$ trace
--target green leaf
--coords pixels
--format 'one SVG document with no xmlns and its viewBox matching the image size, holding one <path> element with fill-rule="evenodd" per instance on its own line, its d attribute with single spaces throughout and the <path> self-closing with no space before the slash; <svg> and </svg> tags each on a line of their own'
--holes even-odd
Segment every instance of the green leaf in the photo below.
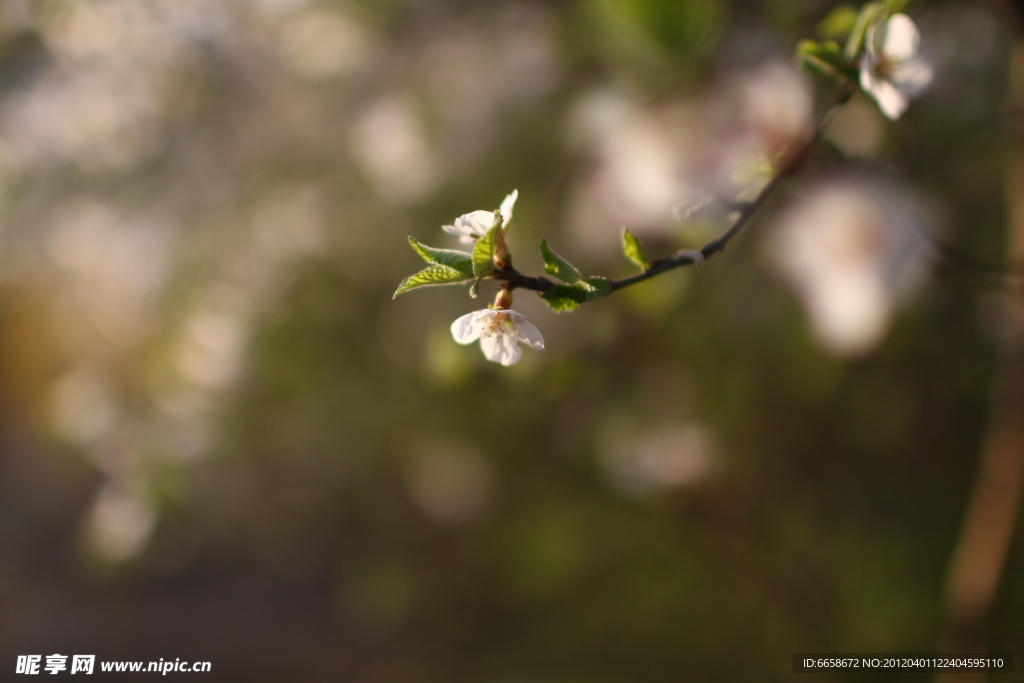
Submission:
<svg viewBox="0 0 1024 683">
<path fill-rule="evenodd" d="M 850 60 L 856 59 L 862 51 L 868 28 L 879 18 L 886 9 L 882 2 L 871 2 L 862 7 L 851 31 L 845 47 L 845 56 Z"/>
<path fill-rule="evenodd" d="M 494 265 L 493 261 L 495 249 L 497 245 L 499 234 L 502 229 L 499 223 L 495 225 L 484 235 L 477 240 L 472 256 L 472 272 L 475 277 L 480 278 L 486 277 L 490 275 L 494 272 Z"/>
<path fill-rule="evenodd" d="M 628 229 L 624 229 L 623 238 L 623 250 L 626 257 L 638 266 L 645 271 L 649 268 L 651 264 L 644 246 L 642 242 Z"/>
<path fill-rule="evenodd" d="M 559 312 L 575 310 L 583 303 L 606 296 L 612 292 L 611 282 L 604 277 L 592 277 L 574 284 L 556 284 L 539 295 L 554 311 Z"/>
<path fill-rule="evenodd" d="M 434 248 L 422 244 L 410 236 L 409 243 L 413 248 L 427 263 L 446 266 L 469 275 L 473 273 L 471 253 L 455 250 Z"/>
<path fill-rule="evenodd" d="M 797 57 L 801 65 L 809 70 L 826 77 L 833 78 L 838 76 L 838 72 L 830 65 L 819 58 L 818 53 L 820 50 L 818 43 L 811 40 L 805 40 L 798 43 L 797 50 Z"/>
<path fill-rule="evenodd" d="M 411 289 L 427 286 L 438 286 L 462 283 L 472 279 L 472 275 L 443 265 L 433 265 L 417 273 L 402 280 L 395 292 L 392 299 Z"/>
<path fill-rule="evenodd" d="M 858 16 L 858 10 L 849 6 L 840 6 L 833 9 L 819 24 L 817 28 L 818 34 L 825 38 L 838 39 L 844 38 L 850 35 L 856 23 Z"/>
<path fill-rule="evenodd" d="M 545 263 L 545 271 L 566 283 L 554 285 L 540 295 L 556 312 L 575 310 L 580 304 L 610 294 L 612 290 L 610 281 L 602 277 L 584 278 L 577 269 L 551 250 L 546 241 L 542 239 L 541 250 Z"/>
<path fill-rule="evenodd" d="M 607 278 L 601 277 L 592 277 L 585 280 L 586 290 L 586 300 L 589 301 L 606 296 L 613 292 L 611 283 Z"/>
<path fill-rule="evenodd" d="M 805 40 L 798 44 L 797 53 L 799 58 L 803 65 L 823 75 L 830 77 L 840 76 L 855 81 L 859 75 L 852 59 L 843 52 L 835 41 L 830 40 L 819 43 L 809 40 Z"/>
<path fill-rule="evenodd" d="M 542 239 L 540 247 L 543 259 L 545 263 L 545 271 L 549 274 L 564 282 L 571 284 L 577 283 L 583 281 L 583 277 L 577 269 L 556 253 L 548 246 L 546 239 Z"/>
<path fill-rule="evenodd" d="M 587 300 L 587 288 L 577 285 L 558 285 L 556 284 L 541 294 L 541 298 L 556 312 L 561 312 L 574 310 Z"/>
</svg>

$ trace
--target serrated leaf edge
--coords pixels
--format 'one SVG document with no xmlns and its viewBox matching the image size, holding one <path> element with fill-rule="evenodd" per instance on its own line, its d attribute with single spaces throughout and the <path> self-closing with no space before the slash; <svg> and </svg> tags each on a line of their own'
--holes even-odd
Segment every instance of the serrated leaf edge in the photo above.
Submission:
<svg viewBox="0 0 1024 683">
<path fill-rule="evenodd" d="M 465 251 L 430 247 L 417 241 L 414 237 L 410 236 L 408 240 L 414 250 L 426 263 L 452 268 L 468 275 L 472 273 L 472 254 Z"/>
<path fill-rule="evenodd" d="M 568 284 L 576 284 L 585 281 L 582 275 L 578 269 L 558 254 L 551 249 L 545 238 L 542 238 L 540 246 L 541 253 L 545 264 L 545 271 L 549 274 Z"/>
<path fill-rule="evenodd" d="M 438 264 L 433 265 L 403 279 L 394 293 L 392 297 L 393 300 L 405 292 L 422 287 L 445 286 L 464 283 L 472 280 L 472 276 L 450 267 Z M 436 272 L 449 278 L 437 281 L 417 283 L 415 282 L 416 278 L 432 271 Z"/>
</svg>

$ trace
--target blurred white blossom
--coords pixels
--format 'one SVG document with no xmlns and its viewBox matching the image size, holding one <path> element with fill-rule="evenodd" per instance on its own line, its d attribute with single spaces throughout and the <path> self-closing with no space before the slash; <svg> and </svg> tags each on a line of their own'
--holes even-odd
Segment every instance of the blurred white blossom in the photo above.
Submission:
<svg viewBox="0 0 1024 683">
<path fill-rule="evenodd" d="M 735 187 L 730 187 L 720 182 L 715 190 L 729 198 L 748 201 L 757 196 L 776 174 L 778 164 L 785 154 L 808 136 L 812 128 L 814 111 L 812 90 L 805 76 L 787 62 L 776 61 L 767 63 L 754 70 L 741 74 L 731 88 L 732 96 L 727 101 L 733 109 L 724 113 L 727 120 L 735 119 L 722 139 L 723 158 L 721 164 Z"/>
<path fill-rule="evenodd" d="M 891 120 L 898 119 L 908 107 L 909 99 L 920 95 L 932 81 L 933 71 L 929 64 L 917 56 L 920 34 L 914 22 L 905 14 L 895 14 L 883 25 L 877 23 L 870 28 L 867 34 L 864 54 L 861 61 L 860 82 L 862 88 L 876 100 L 884 114 Z"/>
<path fill-rule="evenodd" d="M 706 91 L 688 98 L 648 103 L 621 89 L 604 89 L 584 96 L 570 115 L 570 141 L 589 157 L 589 172 L 573 192 L 568 223 L 583 248 L 602 254 L 617 247 L 623 224 L 642 237 L 663 237 L 675 228 L 673 218 L 688 217 L 693 206 L 718 207 L 717 198 L 732 200 L 743 191 L 747 196 L 760 190 L 775 171 L 774 161 L 809 133 L 813 117 L 813 95 L 807 80 L 789 64 L 772 60 L 756 69 L 735 73 Z"/>
<path fill-rule="evenodd" d="M 606 436 L 603 452 L 603 464 L 613 485 L 630 495 L 648 495 L 663 491 L 683 488 L 697 484 L 711 476 L 719 465 L 717 452 L 710 434 L 698 424 L 683 424 L 654 429 L 640 429 L 613 425 Z"/>
<path fill-rule="evenodd" d="M 796 141 L 802 140 L 811 130 L 814 114 L 813 90 L 806 76 L 788 61 L 777 60 L 765 63 L 756 69 L 742 74 L 736 85 L 740 120 L 743 132 L 753 138 L 761 153 L 770 155 L 781 151 Z"/>
<path fill-rule="evenodd" d="M 515 364 L 521 357 L 519 341 L 537 350 L 544 350 L 544 339 L 538 328 L 529 321 L 521 314 L 513 310 L 484 309 L 461 316 L 451 326 L 452 335 L 458 343 L 469 344 L 479 339 L 483 353 L 488 360 L 507 366 Z"/>
<path fill-rule="evenodd" d="M 770 258 L 801 298 L 815 334 L 824 346 L 839 355 L 854 356 L 868 352 L 881 341 L 899 304 L 905 301 L 922 284 L 927 272 L 927 217 L 923 209 L 910 193 L 889 181 L 870 177 L 852 176 L 823 182 L 815 187 L 780 217 L 769 252 Z"/>
<path fill-rule="evenodd" d="M 299 76 L 313 80 L 319 80 L 356 73 L 370 62 L 373 51 L 373 37 L 369 30 L 353 18 L 337 11 L 321 10 L 312 10 L 299 13 L 283 22 L 279 39 L 279 51 L 282 62 Z"/>
<path fill-rule="evenodd" d="M 455 220 L 454 225 L 441 226 L 444 231 L 460 237 L 460 241 L 464 243 L 472 243 L 485 234 L 493 227 L 500 217 L 502 227 L 507 226 L 511 220 L 515 203 L 518 197 L 518 190 L 513 190 L 502 202 L 497 214 L 490 211 L 478 210 L 461 216 Z"/>
<path fill-rule="evenodd" d="M 421 199 L 436 187 L 442 178 L 443 165 L 428 137 L 423 117 L 415 101 L 404 93 L 385 97 L 367 106 L 352 125 L 350 135 L 350 149 L 353 157 L 380 195 L 398 202 L 411 202 Z"/>
<path fill-rule="evenodd" d="M 92 506 L 86 525 L 86 536 L 90 549 L 102 560 L 115 563 L 125 561 L 135 557 L 142 551 L 156 523 L 156 512 L 152 502 L 137 492 L 110 481 L 101 488 Z"/>
<path fill-rule="evenodd" d="M 501 128 L 498 124 L 502 117 L 531 106 L 559 83 L 558 26 L 550 10 L 541 3 L 494 3 L 493 11 L 487 11 L 486 18 L 465 12 L 457 20 L 435 23 L 416 48 L 415 66 L 409 77 L 422 89 L 433 118 L 432 123 L 447 163 L 458 173 L 480 159 L 500 135 Z"/>
</svg>

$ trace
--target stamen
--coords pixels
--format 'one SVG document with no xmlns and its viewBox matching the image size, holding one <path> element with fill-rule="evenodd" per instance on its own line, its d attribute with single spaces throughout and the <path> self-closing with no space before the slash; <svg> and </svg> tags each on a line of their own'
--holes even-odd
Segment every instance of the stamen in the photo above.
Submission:
<svg viewBox="0 0 1024 683">
<path fill-rule="evenodd" d="M 499 337 L 503 337 L 506 325 L 509 325 L 510 314 L 503 312 L 499 312 L 492 316 L 484 330 L 484 335 L 489 337 L 496 335 Z"/>
<path fill-rule="evenodd" d="M 875 68 L 875 73 L 878 78 L 886 80 L 894 73 L 896 66 L 896 60 L 889 56 L 884 54 L 881 54 Z"/>
</svg>

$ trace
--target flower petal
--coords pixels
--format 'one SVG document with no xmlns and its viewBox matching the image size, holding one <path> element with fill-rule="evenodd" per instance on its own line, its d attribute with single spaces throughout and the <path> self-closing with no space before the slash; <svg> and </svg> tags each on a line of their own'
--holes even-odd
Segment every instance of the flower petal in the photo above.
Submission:
<svg viewBox="0 0 1024 683">
<path fill-rule="evenodd" d="M 916 97 L 927 89 L 933 79 L 933 71 L 932 66 L 920 59 L 914 58 L 902 62 L 896 67 L 891 76 L 891 80 L 897 89 L 909 97 Z"/>
<path fill-rule="evenodd" d="M 456 218 L 454 227 L 457 234 L 468 236 L 481 236 L 487 233 L 493 226 L 495 219 L 494 212 L 479 210 Z"/>
<path fill-rule="evenodd" d="M 461 344 L 467 344 L 471 343 L 479 338 L 481 333 L 481 326 L 476 324 L 476 320 L 480 311 L 476 311 L 462 316 L 455 320 L 450 328 L 455 341 Z"/>
<path fill-rule="evenodd" d="M 904 113 L 908 106 L 909 102 L 908 98 L 897 87 L 887 80 L 876 79 L 873 84 L 873 87 L 866 90 L 877 102 L 884 115 L 891 120 L 896 120 Z"/>
<path fill-rule="evenodd" d="M 863 91 L 870 94 L 877 89 L 880 79 L 877 78 L 876 73 L 877 61 L 871 53 L 867 52 L 862 57 L 862 64 L 859 76 L 860 85 Z"/>
<path fill-rule="evenodd" d="M 908 59 L 914 56 L 917 52 L 920 40 L 920 34 L 912 19 L 904 14 L 895 14 L 890 17 L 885 27 L 882 48 L 883 53 L 889 58 L 898 61 Z"/>
<path fill-rule="evenodd" d="M 514 315 L 514 324 L 519 334 L 519 340 L 533 348 L 541 351 L 545 348 L 543 336 L 540 331 L 535 325 L 520 314 Z"/>
<path fill-rule="evenodd" d="M 453 235 L 459 236 L 459 242 L 466 244 L 472 244 L 478 239 L 479 235 L 466 233 L 463 228 L 459 228 L 452 225 L 446 225 L 441 228 L 446 232 Z"/>
<path fill-rule="evenodd" d="M 499 211 L 502 217 L 502 227 L 506 226 L 511 221 L 513 213 L 514 206 L 518 197 L 518 190 L 516 189 L 503 200 L 500 206 Z"/>
<path fill-rule="evenodd" d="M 509 334 L 483 336 L 480 342 L 482 351 L 488 360 L 499 363 L 505 366 L 509 366 L 515 364 L 520 359 L 522 352 L 517 344 L 515 335 Z"/>
</svg>

